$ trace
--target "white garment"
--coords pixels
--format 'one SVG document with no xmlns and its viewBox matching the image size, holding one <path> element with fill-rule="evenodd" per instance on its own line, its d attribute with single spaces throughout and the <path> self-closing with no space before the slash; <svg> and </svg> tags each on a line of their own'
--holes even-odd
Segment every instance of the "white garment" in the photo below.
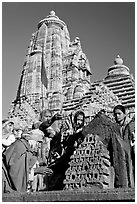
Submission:
<svg viewBox="0 0 137 204">
<path fill-rule="evenodd" d="M 14 141 L 15 143 L 15 138 L 14 134 L 9 135 L 6 139 L 2 139 L 2 153 L 5 149 L 5 147 L 9 147 Z M 4 146 L 4 147 L 3 148 L 3 146 Z"/>
<path fill-rule="evenodd" d="M 15 140 L 15 137 L 12 133 L 11 135 L 8 135 L 10 136 L 5 139 L 2 139 L 2 143 L 4 146 L 8 146 L 12 144 Z"/>
</svg>

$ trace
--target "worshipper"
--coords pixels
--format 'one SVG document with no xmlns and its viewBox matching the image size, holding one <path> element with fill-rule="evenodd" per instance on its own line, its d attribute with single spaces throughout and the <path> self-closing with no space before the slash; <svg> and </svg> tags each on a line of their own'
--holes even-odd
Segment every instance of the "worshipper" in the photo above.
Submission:
<svg viewBox="0 0 137 204">
<path fill-rule="evenodd" d="M 116 123 L 118 123 L 120 127 L 120 132 L 122 139 L 124 137 L 124 133 L 126 125 L 130 122 L 131 119 L 126 115 L 125 107 L 121 105 L 118 105 L 114 107 L 113 112 L 115 119 Z"/>
<path fill-rule="evenodd" d="M 2 121 L 2 151 L 4 152 L 15 140 L 15 135 L 13 133 L 14 123 L 11 121 L 7 119 L 3 120 Z"/>
<path fill-rule="evenodd" d="M 74 116 L 74 120 L 72 124 L 73 130 L 73 134 L 71 130 L 71 134 L 68 137 L 68 139 L 67 137 L 65 142 L 64 140 L 64 144 L 69 150 L 68 144 L 69 146 L 69 144 L 73 146 L 73 148 L 74 148 L 78 147 L 80 143 L 81 143 L 84 138 L 83 138 L 81 133 L 84 126 L 85 120 L 85 115 L 83 111 L 77 111 Z"/>
<path fill-rule="evenodd" d="M 128 131 L 125 130 L 128 129 L 129 126 L 127 125 L 130 123 L 131 119 L 126 115 L 126 111 L 124 106 L 120 105 L 118 105 L 114 107 L 113 111 L 116 122 L 119 126 L 120 132 L 120 137 L 117 137 L 119 143 L 123 149 L 124 153 L 124 159 L 127 173 L 128 181 L 126 188 L 127 187 L 134 187 L 134 186 L 133 169 L 131 155 L 131 139 L 130 134 L 127 134 Z"/>
<path fill-rule="evenodd" d="M 131 156 L 133 169 L 134 183 L 135 181 L 135 115 L 127 125 L 126 125 L 124 133 L 124 140 L 128 140 L 130 141 L 131 149 Z"/>
<path fill-rule="evenodd" d="M 22 132 L 23 134 L 23 129 L 19 124 L 15 124 L 13 130 L 13 134 L 14 132 L 15 139 L 21 138 Z"/>
<path fill-rule="evenodd" d="M 111 168 L 112 166 L 114 169 L 114 175 L 112 170 L 112 179 L 114 183 L 114 188 L 124 188 L 131 187 L 131 184 L 130 171 L 127 170 L 127 166 L 131 167 L 130 163 L 131 159 L 130 154 L 130 149 L 129 142 L 125 142 L 122 138 L 120 132 L 120 126 L 118 123 L 114 123 L 104 112 L 100 111 L 88 125 L 84 127 L 83 132 L 82 132 L 85 137 L 89 134 L 98 135 L 102 142 L 105 146 L 109 152 Z"/>
<path fill-rule="evenodd" d="M 61 116 L 59 113 L 56 114 L 52 117 L 51 111 L 49 110 L 43 110 L 41 114 L 41 119 L 42 123 L 40 124 L 39 129 L 43 132 L 45 136 L 44 138 L 44 142 L 42 144 L 42 154 L 43 164 L 44 162 L 46 166 L 48 163 L 49 154 L 51 142 L 52 138 L 55 136 L 56 132 L 59 132 L 60 131 L 58 127 L 57 121 L 61 120 L 62 117 Z"/>
<path fill-rule="evenodd" d="M 38 135 L 38 132 L 30 131 L 28 132 L 23 132 L 22 137 L 18 139 L 13 143 L 10 146 L 3 154 L 2 169 L 2 183 L 3 193 L 12 192 L 14 191 L 23 192 L 27 191 L 28 187 L 29 178 L 29 174 L 32 174 L 31 169 L 33 168 L 37 161 L 37 141 L 41 140 L 43 136 L 43 134 L 41 131 Z M 46 173 L 47 168 L 45 168 L 44 173 Z M 33 177 L 35 171 L 32 176 Z"/>
<path fill-rule="evenodd" d="M 39 186 L 38 184 L 37 190 L 40 191 L 48 190 L 48 177 L 50 176 L 51 172 L 51 170 L 48 174 L 44 174 L 40 173 L 40 169 L 41 169 L 48 165 L 49 161 L 51 158 L 49 159 L 49 154 L 51 147 L 51 141 L 56 134 L 59 130 L 60 129 L 56 127 L 59 126 L 56 124 L 59 119 L 60 119 L 60 115 L 58 114 L 52 117 L 51 111 L 47 109 L 45 110 L 43 110 L 40 114 L 40 119 L 32 125 L 32 129 L 37 129 L 38 127 L 40 132 L 41 130 L 44 134 L 43 141 L 41 142 L 39 142 L 38 155 L 38 162 L 37 166 L 39 169 L 39 173 L 38 171 L 37 176 L 34 176 L 34 179 L 32 187 L 34 192 L 36 188 L 35 187 L 38 179 Z M 53 158 L 53 154 L 52 156 L 51 155 L 53 152 L 52 150 L 52 153 L 50 154 L 50 158 L 51 157 Z M 54 142 L 53 141 L 52 146 L 54 146 Z M 52 149 L 53 150 L 53 147 Z"/>
<path fill-rule="evenodd" d="M 73 132 L 71 129 L 70 133 L 72 133 L 66 137 L 64 142 L 63 140 L 64 152 L 62 156 L 55 160 L 55 161 L 52 165 L 52 162 L 49 166 L 53 171 L 53 173 L 50 178 L 49 183 L 49 190 L 62 190 L 64 187 L 63 181 L 65 178 L 65 173 L 69 166 L 70 158 L 71 156 L 81 143 L 84 139 L 82 132 L 84 125 L 85 115 L 83 111 L 77 111 L 74 116 L 74 121 L 72 125 L 73 129 Z"/>
</svg>

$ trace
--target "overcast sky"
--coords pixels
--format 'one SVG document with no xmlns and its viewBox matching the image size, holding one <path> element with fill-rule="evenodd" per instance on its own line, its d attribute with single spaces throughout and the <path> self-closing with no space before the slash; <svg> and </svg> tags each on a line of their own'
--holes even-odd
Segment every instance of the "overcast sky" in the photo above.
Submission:
<svg viewBox="0 0 137 204">
<path fill-rule="evenodd" d="M 134 76 L 135 72 L 135 2 L 85 2 L 87 3 L 81 2 L 3 2 L 2 5 L 2 118 L 6 118 L 11 102 L 15 99 L 23 67 L 25 56 L 27 53 L 27 49 L 32 33 L 37 31 L 38 22 L 47 16 L 51 10 L 55 11 L 57 16 L 66 23 L 70 36 L 71 42 L 78 36 L 80 39 L 83 51 L 89 60 L 92 73 L 92 82 L 102 79 L 107 75 L 108 68 L 114 64 L 115 57 L 119 54 L 124 59 L 124 64 L 130 68 L 130 71 Z"/>
</svg>

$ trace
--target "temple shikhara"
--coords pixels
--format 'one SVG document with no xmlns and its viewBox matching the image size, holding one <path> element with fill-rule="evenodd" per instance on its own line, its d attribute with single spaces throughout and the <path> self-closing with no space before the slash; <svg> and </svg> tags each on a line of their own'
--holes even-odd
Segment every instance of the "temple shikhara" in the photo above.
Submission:
<svg viewBox="0 0 137 204">
<path fill-rule="evenodd" d="M 54 112 L 62 110 L 68 113 L 74 110 L 83 109 L 87 118 L 95 115 L 102 108 L 111 114 L 113 106 L 119 103 L 123 104 L 125 106 L 130 117 L 134 116 L 135 100 L 135 96 L 134 79 L 132 74 L 130 74 L 130 69 L 123 64 L 123 60 L 119 55 L 115 57 L 114 64 L 108 70 L 107 76 L 101 81 L 91 83 L 92 73 L 88 59 L 84 53 L 81 46 L 80 40 L 77 36 L 74 41 L 70 41 L 69 33 L 66 24 L 56 16 L 54 11 L 51 11 L 49 16 L 42 20 L 38 24 L 38 30 L 32 35 L 24 64 L 16 98 L 12 103 L 8 113 L 8 118 L 14 118 L 15 121 L 21 121 L 23 126 L 32 124 L 35 118 L 36 119 L 43 108 L 48 108 Z"/>
<path fill-rule="evenodd" d="M 86 125 L 94 118 L 96 114 L 102 110 L 113 120 L 113 107 L 120 104 L 126 108 L 126 112 L 129 118 L 133 118 L 135 114 L 135 81 L 133 76 L 130 72 L 130 68 L 125 65 L 121 55 L 113 56 L 114 60 L 111 67 L 107 67 L 108 72 L 106 77 L 99 81 L 92 82 L 92 75 L 93 75 L 89 60 L 81 46 L 80 38 L 78 36 L 71 42 L 67 25 L 56 15 L 54 11 L 51 11 L 49 15 L 38 23 L 37 31 L 32 34 L 28 48 L 15 100 L 12 102 L 8 112 L 8 118 L 13 120 L 16 123 L 20 123 L 24 129 L 26 127 L 31 127 L 33 123 L 38 121 L 41 111 L 48 108 L 54 114 L 58 112 L 64 115 L 65 117 L 71 114 L 75 114 L 78 110 L 82 110 L 85 113 Z M 66 190 L 71 189 L 88 188 L 91 183 L 101 189 L 107 189 L 114 188 L 114 173 L 110 161 L 110 155 L 108 150 L 101 140 L 98 139 L 98 132 L 94 132 L 84 132 L 87 136 L 74 153 L 71 158 L 71 161 L 65 175 L 66 176 L 63 182 Z M 120 174 L 125 178 L 129 176 Z M 110 130 L 108 127 L 108 133 Z"/>
</svg>

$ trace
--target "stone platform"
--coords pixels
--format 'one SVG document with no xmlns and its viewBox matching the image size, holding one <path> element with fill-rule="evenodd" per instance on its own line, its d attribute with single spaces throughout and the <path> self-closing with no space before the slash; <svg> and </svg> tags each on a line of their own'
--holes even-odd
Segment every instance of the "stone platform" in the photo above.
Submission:
<svg viewBox="0 0 137 204">
<path fill-rule="evenodd" d="M 57 191 L 50 191 L 31 193 L 13 193 L 7 194 L 9 193 L 3 194 L 2 199 L 3 202 L 51 202 L 74 201 L 94 202 L 107 201 L 113 201 L 134 202 L 135 200 L 135 189 L 131 189 L 127 188 L 125 189 L 121 188 L 119 189 L 99 190 L 83 190 Z"/>
</svg>

